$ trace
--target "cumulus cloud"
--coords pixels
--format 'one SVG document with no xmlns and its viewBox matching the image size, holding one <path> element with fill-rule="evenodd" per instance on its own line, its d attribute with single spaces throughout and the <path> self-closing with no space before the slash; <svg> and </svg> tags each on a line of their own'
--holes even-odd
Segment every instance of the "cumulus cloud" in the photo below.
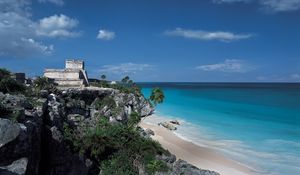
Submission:
<svg viewBox="0 0 300 175">
<path fill-rule="evenodd" d="M 48 3 L 46 2 L 52 3 L 59 6 L 63 6 L 64 5 L 64 1 L 62 0 L 38 0 L 38 2 L 43 3 Z"/>
<path fill-rule="evenodd" d="M 123 64 L 111 65 L 105 65 L 98 71 L 103 72 L 104 72 L 116 74 L 135 74 L 135 73 L 147 70 L 150 70 L 154 68 L 154 65 L 146 64 L 127 63 L 121 63 Z"/>
<path fill-rule="evenodd" d="M 0 40 L 1 38 L 0 47 L 0 55 L 21 56 L 31 55 L 36 54 L 49 54 L 53 52 L 54 46 L 50 44 L 46 44 L 39 40 L 46 36 L 53 37 L 59 36 L 62 37 L 72 37 L 77 36 L 76 32 L 68 31 L 78 25 L 78 21 L 70 18 L 64 15 L 57 16 L 57 15 L 39 20 L 40 21 L 35 21 L 32 19 L 31 6 L 31 0 L 0 0 Z"/>
<path fill-rule="evenodd" d="M 212 0 L 213 3 L 218 4 L 222 4 L 227 3 L 231 4 L 239 2 L 251 2 L 259 4 L 265 11 L 272 12 L 282 12 L 299 10 L 300 8 L 300 0 Z"/>
<path fill-rule="evenodd" d="M 58 15 L 55 15 L 41 19 L 38 24 L 37 33 L 37 35 L 49 37 L 76 37 L 80 36 L 80 32 L 72 31 L 72 29 L 76 27 L 78 24 L 79 23 L 78 20 L 74 19 L 62 14 Z"/>
<path fill-rule="evenodd" d="M 0 36 L 1 40 L 0 45 L 0 55 L 24 56 L 24 54 L 39 53 L 48 54 L 53 51 L 53 46 L 51 45 L 48 46 L 44 44 L 35 40 L 36 36 L 35 35 L 36 24 L 30 19 L 31 14 L 29 8 L 30 10 L 30 1 L 26 0 L 0 0 Z"/>
<path fill-rule="evenodd" d="M 97 36 L 97 39 L 106 40 L 111 40 L 115 38 L 115 32 L 107 30 L 101 29 L 100 29 Z"/>
<path fill-rule="evenodd" d="M 223 72 L 240 73 L 244 73 L 252 70 L 255 69 L 252 65 L 248 64 L 247 62 L 243 60 L 231 59 L 226 59 L 224 62 L 220 63 L 205 65 L 201 65 L 196 67 L 196 69 L 202 70 L 205 71 L 218 71 Z"/>
<path fill-rule="evenodd" d="M 170 30 L 165 32 L 166 35 L 171 36 L 176 36 L 193 39 L 203 40 L 208 41 L 213 40 L 217 40 L 221 41 L 228 42 L 249 38 L 253 36 L 252 34 L 235 34 L 230 32 L 218 31 L 211 32 L 207 31 L 199 30 L 189 30 L 178 28 L 174 29 L 176 30 Z"/>
</svg>

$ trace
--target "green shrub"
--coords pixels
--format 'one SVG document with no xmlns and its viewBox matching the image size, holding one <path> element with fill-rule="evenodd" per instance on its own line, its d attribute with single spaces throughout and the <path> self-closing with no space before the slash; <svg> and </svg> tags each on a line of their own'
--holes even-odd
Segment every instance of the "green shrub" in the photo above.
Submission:
<svg viewBox="0 0 300 175">
<path fill-rule="evenodd" d="M 136 126 L 141 120 L 141 115 L 140 117 L 139 113 L 135 112 L 132 112 L 130 115 L 129 120 L 127 122 L 127 126 L 131 128 L 132 127 Z"/>
<path fill-rule="evenodd" d="M 101 109 L 106 106 L 110 109 L 114 109 L 116 107 L 116 103 L 114 99 L 112 97 L 106 96 L 102 99 L 97 99 L 95 102 L 95 109 L 97 110 Z"/>
<path fill-rule="evenodd" d="M 164 162 L 160 160 L 154 160 L 150 161 L 147 165 L 146 163 L 146 171 L 149 175 L 153 175 L 157 172 L 165 172 L 169 170 L 169 169 L 165 162 Z"/>
<path fill-rule="evenodd" d="M 10 77 L 3 77 L 0 82 L 0 91 L 2 91 L 4 93 L 9 93 L 20 92 L 24 92 L 25 90 L 25 86 L 23 84 L 19 83 L 15 80 Z"/>
<path fill-rule="evenodd" d="M 120 151 L 112 155 L 111 158 L 102 162 L 101 163 L 100 170 L 101 168 L 102 175 L 134 175 L 138 174 L 138 169 L 134 164 L 133 160 L 132 155 L 125 151 Z"/>
<path fill-rule="evenodd" d="M 2 118 L 6 118 L 12 120 L 13 122 L 17 122 L 20 117 L 23 113 L 22 113 L 20 108 L 6 108 L 0 101 L 0 115 Z"/>
<path fill-rule="evenodd" d="M 0 68 L 0 82 L 3 78 L 8 77 L 10 77 L 10 73 L 11 74 L 9 70 L 8 72 L 8 70 L 4 68 Z"/>
<path fill-rule="evenodd" d="M 89 84 L 92 86 L 98 87 L 111 88 L 116 89 L 121 91 L 123 93 L 132 93 L 138 96 L 140 96 L 142 95 L 141 90 L 132 80 L 130 80 L 128 76 L 125 76 L 121 81 L 116 84 L 110 84 L 105 80 L 98 80 L 97 82 L 93 82 Z"/>
<path fill-rule="evenodd" d="M 0 91 L 4 93 L 8 93 L 23 92 L 25 91 L 25 86 L 22 84 L 16 81 L 15 79 L 11 78 L 11 72 L 6 69 L 2 68 L 0 68 Z"/>
<path fill-rule="evenodd" d="M 85 155 L 96 162 L 104 174 L 127 174 L 137 174 L 137 165 L 133 162 L 137 162 L 141 165 L 149 165 L 149 172 L 156 171 L 161 171 L 165 169 L 161 162 L 155 162 L 155 156 L 158 154 L 169 154 L 169 152 L 163 149 L 159 143 L 155 141 L 141 137 L 139 132 L 132 127 L 126 125 L 109 123 L 107 117 L 100 117 L 96 127 L 83 127 L 78 130 L 73 130 L 67 125 L 64 126 L 64 133 L 65 139 L 72 143 L 73 150 Z M 154 162 L 154 168 L 150 166 Z M 139 116 L 137 113 L 133 115 Z"/>
<path fill-rule="evenodd" d="M 37 77 L 34 82 L 34 88 L 36 89 L 33 89 L 39 93 L 41 89 L 42 90 L 48 90 L 50 94 L 51 93 L 56 93 L 54 94 L 58 93 L 58 89 L 56 88 L 57 84 L 53 81 L 46 77 Z"/>
</svg>

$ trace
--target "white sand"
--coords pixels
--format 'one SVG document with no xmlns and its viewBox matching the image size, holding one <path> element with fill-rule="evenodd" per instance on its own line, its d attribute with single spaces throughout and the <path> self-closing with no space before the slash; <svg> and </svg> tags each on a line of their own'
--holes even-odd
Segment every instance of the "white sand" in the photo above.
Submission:
<svg viewBox="0 0 300 175">
<path fill-rule="evenodd" d="M 165 149 L 169 150 L 172 154 L 176 155 L 177 159 L 182 159 L 202 169 L 206 169 L 215 171 L 223 175 L 254 175 L 255 171 L 250 168 L 230 159 L 223 156 L 217 153 L 212 149 L 207 148 L 199 146 L 191 142 L 186 141 L 182 139 L 177 136 L 171 131 L 167 129 L 157 125 L 151 125 L 146 123 L 142 121 L 140 125 L 143 129 L 149 128 L 154 131 L 155 135 L 151 137 L 160 143 Z"/>
</svg>

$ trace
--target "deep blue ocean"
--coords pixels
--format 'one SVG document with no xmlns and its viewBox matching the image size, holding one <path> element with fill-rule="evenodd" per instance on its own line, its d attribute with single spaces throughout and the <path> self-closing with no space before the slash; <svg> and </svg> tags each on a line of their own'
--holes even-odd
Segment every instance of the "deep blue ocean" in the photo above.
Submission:
<svg viewBox="0 0 300 175">
<path fill-rule="evenodd" d="M 148 98 L 152 87 L 158 87 L 162 88 L 165 94 L 165 100 L 163 104 L 159 104 L 156 109 L 156 114 L 161 117 L 181 120 L 182 124 L 175 133 L 179 136 L 202 146 L 206 146 L 214 149 L 222 154 L 251 167 L 259 171 L 259 174 L 292 175 L 300 175 L 300 84 L 283 83 L 197 83 L 139 83 L 143 90 L 144 95 Z"/>
</svg>

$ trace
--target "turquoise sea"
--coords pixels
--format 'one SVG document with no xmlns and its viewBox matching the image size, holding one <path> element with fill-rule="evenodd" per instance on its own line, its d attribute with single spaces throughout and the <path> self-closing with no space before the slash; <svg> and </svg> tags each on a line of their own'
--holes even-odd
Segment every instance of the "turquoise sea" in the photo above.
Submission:
<svg viewBox="0 0 300 175">
<path fill-rule="evenodd" d="M 179 136 L 202 146 L 206 146 L 214 149 L 220 153 L 244 164 L 254 168 L 261 174 L 284 175 L 282 174 L 295 175 L 300 175 L 300 84 L 286 83 L 139 83 L 143 90 L 144 95 L 148 97 L 152 87 L 158 87 L 162 88 L 165 94 L 165 99 L 164 103 L 157 106 L 156 114 L 166 120 L 170 118 L 180 120 L 182 124 L 175 133 Z"/>
</svg>

